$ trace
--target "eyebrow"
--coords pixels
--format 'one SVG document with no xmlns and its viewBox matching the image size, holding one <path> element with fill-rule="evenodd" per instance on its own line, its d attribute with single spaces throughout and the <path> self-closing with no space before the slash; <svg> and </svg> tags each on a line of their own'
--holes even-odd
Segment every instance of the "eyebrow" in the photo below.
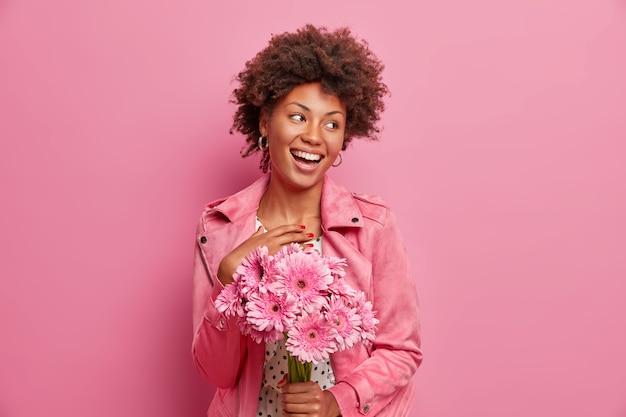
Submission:
<svg viewBox="0 0 626 417">
<path fill-rule="evenodd" d="M 295 102 L 290 102 L 285 104 L 285 107 L 289 105 L 295 105 L 301 108 L 306 111 L 310 112 L 312 110 L 305 105 L 301 103 L 294 101 Z M 339 110 L 335 110 L 329 112 L 324 115 L 329 116 L 331 116 L 336 114 L 340 114 L 345 117 L 345 116 L 343 112 Z"/>
</svg>

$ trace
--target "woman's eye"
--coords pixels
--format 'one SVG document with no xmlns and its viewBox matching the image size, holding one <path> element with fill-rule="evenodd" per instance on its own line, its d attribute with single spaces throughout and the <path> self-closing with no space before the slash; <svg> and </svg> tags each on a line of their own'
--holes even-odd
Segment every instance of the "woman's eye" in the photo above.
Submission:
<svg viewBox="0 0 626 417">
<path fill-rule="evenodd" d="M 301 114 L 294 114 L 289 117 L 292 119 L 298 121 L 304 121 L 304 116 Z"/>
<path fill-rule="evenodd" d="M 331 129 L 337 129 L 339 128 L 339 124 L 336 122 L 333 121 L 326 123 L 326 126 Z"/>
</svg>

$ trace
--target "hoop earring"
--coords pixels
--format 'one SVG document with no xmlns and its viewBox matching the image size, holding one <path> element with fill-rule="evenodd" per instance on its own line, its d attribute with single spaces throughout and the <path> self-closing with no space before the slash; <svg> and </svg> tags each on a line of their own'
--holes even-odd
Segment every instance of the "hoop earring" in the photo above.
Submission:
<svg viewBox="0 0 626 417">
<path fill-rule="evenodd" d="M 269 139 L 265 136 L 260 136 L 257 143 L 259 150 L 263 152 L 267 150 L 269 146 Z"/>
<path fill-rule="evenodd" d="M 337 164 L 333 164 L 330 166 L 334 167 L 337 167 L 341 165 L 343 161 L 342 156 L 342 154 L 340 153 L 338 154 L 339 158 L 339 163 Z"/>
</svg>

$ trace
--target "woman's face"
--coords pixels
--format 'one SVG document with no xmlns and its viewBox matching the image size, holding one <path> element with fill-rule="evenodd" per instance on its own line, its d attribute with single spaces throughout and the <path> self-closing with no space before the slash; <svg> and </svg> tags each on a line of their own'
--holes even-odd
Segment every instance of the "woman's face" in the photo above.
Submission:
<svg viewBox="0 0 626 417">
<path fill-rule="evenodd" d="M 298 190 L 306 189 L 321 184 L 324 175 L 335 161 L 343 145 L 346 119 L 346 108 L 338 97 L 323 92 L 321 83 L 307 83 L 295 87 L 286 95 L 277 101 L 270 117 L 261 114 L 260 127 L 261 134 L 268 137 L 272 179 L 282 182 L 284 186 Z"/>
</svg>

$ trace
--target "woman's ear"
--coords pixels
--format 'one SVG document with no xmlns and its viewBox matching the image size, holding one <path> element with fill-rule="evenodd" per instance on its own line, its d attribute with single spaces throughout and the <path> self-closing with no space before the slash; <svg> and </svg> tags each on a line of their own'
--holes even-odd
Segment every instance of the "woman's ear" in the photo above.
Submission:
<svg viewBox="0 0 626 417">
<path fill-rule="evenodd" d="M 266 110 L 265 109 L 261 109 L 259 119 L 259 130 L 262 136 L 267 136 L 268 132 L 268 130 L 269 118 Z"/>
</svg>

